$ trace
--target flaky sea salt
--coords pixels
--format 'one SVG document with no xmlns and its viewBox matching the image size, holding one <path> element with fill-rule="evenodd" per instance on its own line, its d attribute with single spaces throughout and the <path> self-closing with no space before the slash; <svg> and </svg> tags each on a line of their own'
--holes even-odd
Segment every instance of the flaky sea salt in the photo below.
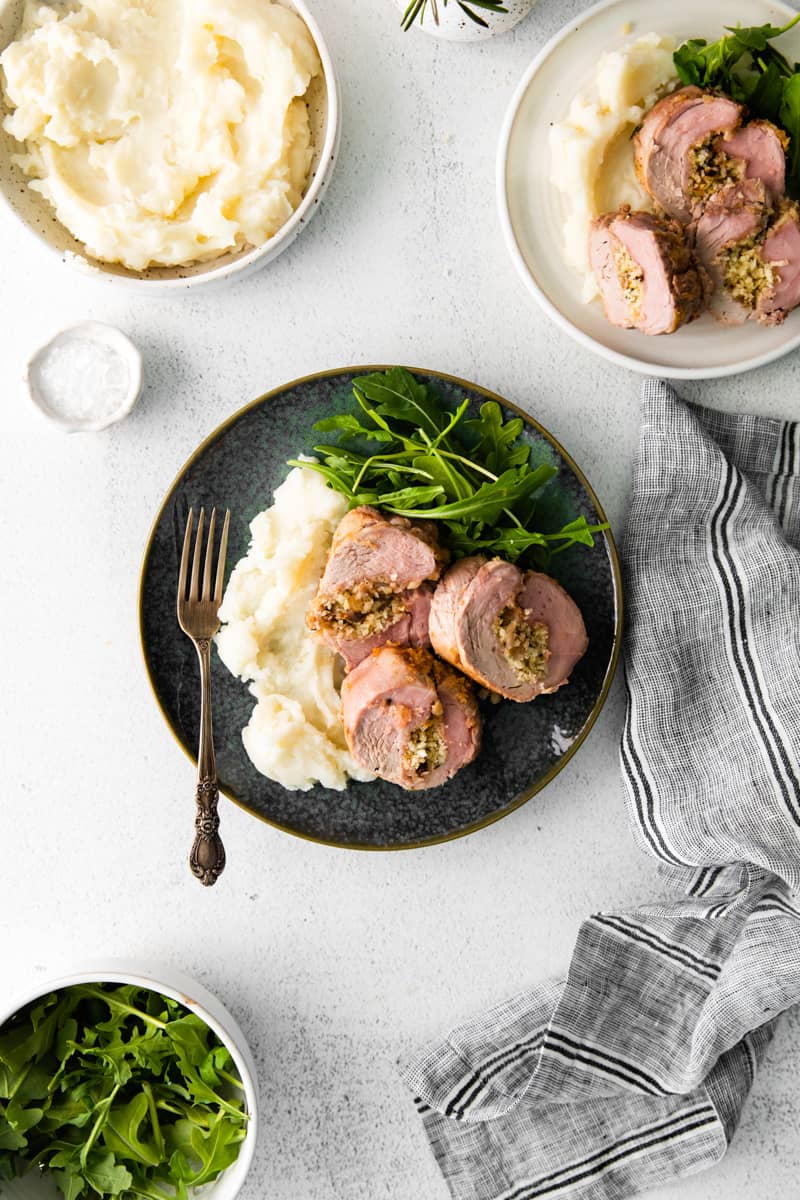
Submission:
<svg viewBox="0 0 800 1200">
<path fill-rule="evenodd" d="M 65 420 L 85 421 L 106 420 L 119 411 L 127 399 L 131 383 L 129 366 L 125 358 L 112 347 L 99 341 L 86 337 L 76 336 L 54 342 L 41 353 L 35 365 L 35 382 L 41 401 L 57 416 Z"/>
<path fill-rule="evenodd" d="M 69 432 L 100 431 L 129 414 L 139 395 L 142 385 L 142 360 L 138 349 L 120 329 L 102 322 L 86 321 L 63 330 L 37 351 L 29 361 L 25 378 L 29 395 L 42 414 L 52 423 Z"/>
</svg>

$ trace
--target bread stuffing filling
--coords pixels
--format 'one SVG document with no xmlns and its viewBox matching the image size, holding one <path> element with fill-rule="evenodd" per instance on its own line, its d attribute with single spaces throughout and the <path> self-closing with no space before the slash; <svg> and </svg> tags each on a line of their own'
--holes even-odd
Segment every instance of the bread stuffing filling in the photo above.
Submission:
<svg viewBox="0 0 800 1200">
<path fill-rule="evenodd" d="M 689 160 L 689 190 L 692 196 L 699 200 L 706 200 L 725 186 L 739 181 L 742 177 L 743 165 L 742 161 L 727 154 L 718 148 L 719 132 L 715 132 L 691 149 Z"/>
<path fill-rule="evenodd" d="M 425 774 L 443 765 L 447 757 L 447 747 L 443 732 L 441 718 L 433 717 L 410 733 L 403 757 L 406 770 L 418 775 Z"/>
<path fill-rule="evenodd" d="M 505 656 L 520 680 L 527 683 L 532 683 L 542 679 L 545 674 L 550 653 L 549 646 L 549 630 L 546 624 L 537 621 L 529 622 L 520 608 L 515 605 L 510 605 L 503 609 L 494 621 L 493 628 Z"/>
<path fill-rule="evenodd" d="M 754 309 L 762 293 L 773 288 L 775 283 L 775 271 L 773 266 L 763 260 L 761 253 L 763 235 L 751 237 L 725 250 L 720 258 L 725 285 L 734 299 L 748 309 Z"/>
<path fill-rule="evenodd" d="M 343 637 L 366 637 L 389 628 L 408 611 L 402 595 L 397 593 L 390 585 L 370 585 L 369 589 L 363 588 L 343 591 L 321 601 L 314 616 L 315 620 L 314 628 L 324 627 Z"/>
<path fill-rule="evenodd" d="M 619 241 L 615 241 L 613 252 L 616 271 L 620 287 L 632 318 L 638 318 L 642 305 L 644 273 L 641 267 L 626 248 Z"/>
</svg>

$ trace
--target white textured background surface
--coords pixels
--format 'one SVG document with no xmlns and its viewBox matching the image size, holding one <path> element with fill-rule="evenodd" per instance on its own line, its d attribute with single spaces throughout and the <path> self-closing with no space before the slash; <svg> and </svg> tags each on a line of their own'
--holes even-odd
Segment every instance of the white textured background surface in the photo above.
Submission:
<svg viewBox="0 0 800 1200">
<path fill-rule="evenodd" d="M 660 891 L 654 865 L 635 851 L 626 828 L 615 752 L 623 713 L 620 680 L 585 748 L 545 793 L 503 822 L 453 844 L 398 854 L 354 854 L 297 842 L 224 805 L 228 869 L 217 888 L 205 892 L 184 865 L 192 828 L 193 772 L 157 713 L 139 657 L 136 605 L 139 560 L 161 495 L 195 445 L 232 411 L 268 388 L 315 370 L 362 362 L 403 362 L 467 376 L 530 409 L 584 466 L 618 529 L 623 519 L 637 429 L 638 379 L 583 352 L 544 321 L 516 277 L 502 245 L 494 208 L 494 155 L 500 123 L 514 85 L 538 46 L 584 4 L 542 0 L 516 33 L 488 44 L 462 47 L 399 31 L 393 0 L 315 0 L 314 6 L 340 70 L 346 121 L 339 165 L 318 216 L 290 250 L 261 274 L 227 290 L 150 301 L 82 279 L 0 221 L 0 435 L 0 538 L 2 805 L 0 812 L 0 1007 L 20 978 L 67 958 L 126 956 L 173 962 L 204 981 L 237 1015 L 250 1039 L 261 1073 L 264 1132 L 245 1200 L 445 1200 L 446 1191 L 394 1070 L 395 1059 L 472 1013 L 565 968 L 579 921 L 592 910 L 649 899 Z M 20 385 L 24 359 L 62 325 L 83 318 L 106 319 L 126 329 L 146 355 L 146 393 L 131 419 L 106 434 L 65 437 L 43 426 L 26 409 Z M 713 1172 L 659 1192 L 663 1200 L 792 1200 L 800 1189 L 800 1019 L 792 1014 L 780 1026 L 728 1159 Z M 800 362 L 796 357 L 747 377 L 684 387 L 684 395 L 729 409 L 795 414 Z"/>
</svg>

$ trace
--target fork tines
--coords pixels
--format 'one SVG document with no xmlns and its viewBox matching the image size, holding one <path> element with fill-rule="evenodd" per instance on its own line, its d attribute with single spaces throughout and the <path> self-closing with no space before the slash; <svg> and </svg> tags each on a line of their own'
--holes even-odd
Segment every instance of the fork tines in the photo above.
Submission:
<svg viewBox="0 0 800 1200">
<path fill-rule="evenodd" d="M 201 508 L 197 524 L 191 570 L 191 576 L 189 580 L 189 562 L 191 538 L 194 518 L 193 508 L 190 508 L 187 520 L 180 567 L 178 589 L 178 606 L 199 602 L 212 603 L 217 609 L 222 601 L 226 555 L 231 511 L 226 510 L 219 547 L 216 573 L 212 593 L 212 574 L 216 520 L 216 508 L 212 509 L 203 561 L 203 534 L 205 522 L 205 509 Z M 200 580 L 201 562 L 203 567 L 202 593 L 200 591 Z M 187 579 L 189 584 L 187 594 Z"/>
</svg>

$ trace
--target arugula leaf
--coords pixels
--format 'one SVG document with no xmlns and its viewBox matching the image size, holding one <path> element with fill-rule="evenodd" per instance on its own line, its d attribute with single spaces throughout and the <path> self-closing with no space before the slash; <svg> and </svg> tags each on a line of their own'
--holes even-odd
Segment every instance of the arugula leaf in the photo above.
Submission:
<svg viewBox="0 0 800 1200">
<path fill-rule="evenodd" d="M 790 135 L 789 171 L 787 177 L 787 189 L 794 194 L 800 194 L 800 74 L 794 74 L 791 78 L 785 81 L 780 109 L 780 117 L 781 123 Z"/>
<path fill-rule="evenodd" d="M 16 1176 L 16 1170 L 15 1157 L 13 1153 L 6 1151 L 0 1151 L 0 1182 L 13 1180 Z"/>
<path fill-rule="evenodd" d="M 86 1189 L 86 1182 L 82 1176 L 71 1171 L 65 1170 L 53 1170 L 53 1178 L 66 1200 L 76 1200 Z"/>
<path fill-rule="evenodd" d="M 449 423 L 449 417 L 426 387 L 416 381 L 411 373 L 402 368 L 396 367 L 384 372 L 360 377 L 356 385 L 357 389 L 377 406 L 377 410 L 381 415 L 410 423 L 434 438 Z"/>
<path fill-rule="evenodd" d="M 481 407 L 479 420 L 464 421 L 464 429 L 477 435 L 477 440 L 471 453 L 479 455 L 489 469 L 498 474 L 511 467 L 522 466 L 528 462 L 530 454 L 530 447 L 518 442 L 525 426 L 521 418 L 512 418 L 504 423 L 500 407 L 495 401 L 487 401 Z"/>
<path fill-rule="evenodd" d="M 416 518 L 425 517 L 436 519 L 463 518 L 480 514 L 481 520 L 489 523 L 496 522 L 503 510 L 542 485 L 542 479 L 535 473 L 526 475 L 510 469 L 494 482 L 483 484 L 468 498 L 444 504 L 430 510 L 407 507 L 396 507 L 382 499 L 384 506 L 397 515 Z"/>
<path fill-rule="evenodd" d="M 473 490 L 469 480 L 458 470 L 454 463 L 443 457 L 434 450 L 430 454 L 417 456 L 413 461 L 413 466 L 426 472 L 434 483 L 438 484 L 443 495 L 450 501 L 465 499 L 471 495 Z"/>
<path fill-rule="evenodd" d="M 185 1161 L 192 1169 L 192 1176 L 185 1181 L 196 1188 L 214 1178 L 237 1158 L 242 1133 L 223 1120 L 221 1115 L 214 1119 L 207 1130 L 189 1121 L 178 1121 L 172 1128 L 171 1136 L 176 1149 L 182 1152 Z"/>
<path fill-rule="evenodd" d="M 5 1119 L 12 1130 L 19 1134 L 24 1134 L 40 1122 L 44 1114 L 44 1109 L 36 1107 L 24 1108 L 16 1097 L 7 1104 L 5 1111 Z"/>
<path fill-rule="evenodd" d="M 759 113 L 761 117 L 779 125 L 783 123 L 781 108 L 783 102 L 785 85 L 784 77 L 774 61 L 770 61 L 761 75 L 753 75 L 753 88 L 747 92 L 747 103 L 753 111 Z"/>
<path fill-rule="evenodd" d="M 149 1115 L 149 1103 L 145 1092 L 141 1091 L 125 1104 L 114 1108 L 110 1113 L 102 1132 L 102 1140 L 108 1150 L 145 1165 L 158 1166 L 163 1158 L 163 1147 L 159 1148 L 154 1139 L 146 1139 L 142 1132 L 143 1125 Z"/>
<path fill-rule="evenodd" d="M 788 31 L 800 18 L 796 17 L 783 26 L 774 26 L 768 23 L 757 27 L 725 27 L 731 35 L 731 39 L 726 39 L 738 44 L 741 48 L 756 51 L 764 50 L 768 41 L 775 38 Z"/>
<path fill-rule="evenodd" d="M 109 1153 L 103 1156 L 94 1156 L 85 1167 L 83 1173 L 86 1181 L 100 1196 L 109 1195 L 115 1196 L 128 1190 L 132 1186 L 133 1178 L 129 1170 L 122 1165 L 116 1163 L 113 1153 Z"/>
<path fill-rule="evenodd" d="M 17 1152 L 27 1147 L 27 1139 L 20 1133 L 12 1129 L 10 1125 L 6 1125 L 4 1121 L 0 1120 L 0 1151 L 10 1151 Z"/>
<path fill-rule="evenodd" d="M 443 494 L 444 490 L 439 484 L 426 487 L 411 487 L 392 492 L 380 493 L 380 504 L 396 514 L 405 515 L 416 510 L 414 506 L 425 506 L 436 500 Z M 434 515 L 426 509 L 427 515 Z"/>
<path fill-rule="evenodd" d="M 340 414 L 326 418 L 314 423 L 313 428 L 321 432 L 327 432 L 339 430 L 351 436 L 365 437 L 372 440 L 385 441 L 392 441 L 392 434 L 384 429 L 364 426 L 354 414 Z"/>
</svg>

